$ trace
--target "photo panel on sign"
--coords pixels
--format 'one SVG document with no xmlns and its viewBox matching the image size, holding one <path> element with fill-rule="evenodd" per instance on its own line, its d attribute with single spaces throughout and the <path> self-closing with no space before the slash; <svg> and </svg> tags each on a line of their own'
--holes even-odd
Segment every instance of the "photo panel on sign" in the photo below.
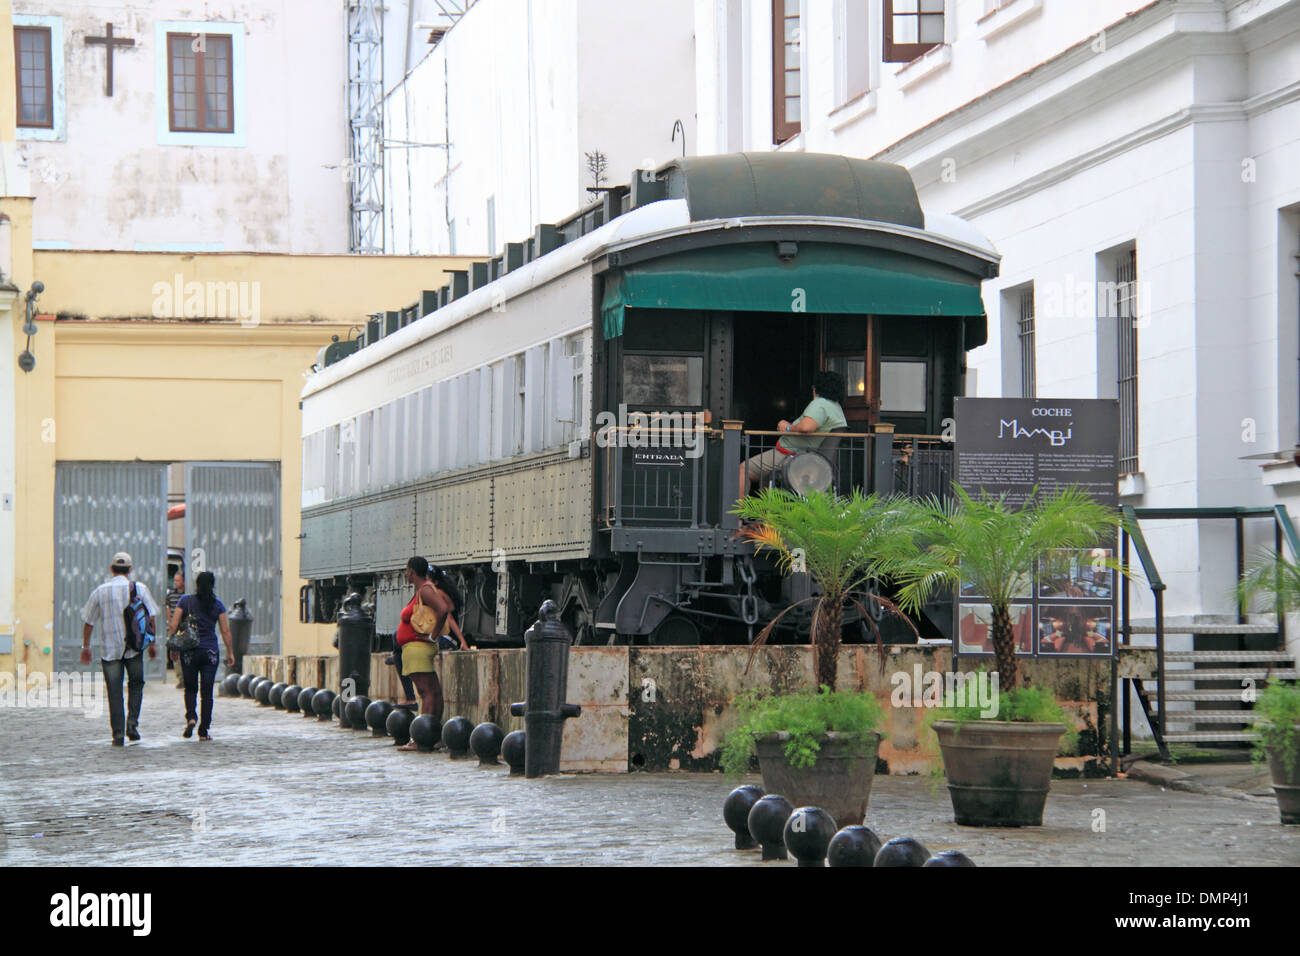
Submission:
<svg viewBox="0 0 1300 956">
<path fill-rule="evenodd" d="M 1053 551 L 1042 558 L 1038 576 L 1038 598 L 1050 600 L 1086 600 L 1111 601 L 1114 595 L 1114 572 L 1110 566 L 1114 558 L 1114 550 L 1108 547 L 1100 548 Z"/>
<path fill-rule="evenodd" d="M 1111 604 L 1075 604 L 1043 605 L 1039 606 L 1038 641 L 1038 654 L 1043 655 L 1066 656 L 1109 656 L 1113 648 L 1113 610 Z"/>
<path fill-rule="evenodd" d="M 992 606 L 987 604 L 965 604 L 960 607 L 958 629 L 958 653 L 963 655 L 994 654 L 991 634 L 993 614 Z M 1008 609 L 1018 655 L 1031 655 L 1033 651 L 1033 613 L 1031 604 L 1011 604 Z"/>
</svg>

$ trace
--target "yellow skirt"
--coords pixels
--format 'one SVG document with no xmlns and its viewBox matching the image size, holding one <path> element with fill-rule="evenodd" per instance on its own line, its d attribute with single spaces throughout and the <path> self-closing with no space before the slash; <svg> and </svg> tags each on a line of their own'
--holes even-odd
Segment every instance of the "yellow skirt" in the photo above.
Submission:
<svg viewBox="0 0 1300 956">
<path fill-rule="evenodd" d="M 436 645 L 422 640 L 416 640 L 407 643 L 401 647 L 401 654 L 402 672 L 407 675 L 435 672 L 438 649 Z"/>
</svg>

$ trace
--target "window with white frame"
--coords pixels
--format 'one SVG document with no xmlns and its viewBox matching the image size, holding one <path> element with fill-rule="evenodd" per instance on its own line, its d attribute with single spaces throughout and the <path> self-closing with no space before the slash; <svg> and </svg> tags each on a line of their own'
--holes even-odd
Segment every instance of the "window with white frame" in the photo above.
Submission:
<svg viewBox="0 0 1300 956">
<path fill-rule="evenodd" d="M 245 91 L 245 29 L 242 23 L 173 20 L 155 22 L 157 130 L 157 141 L 163 145 L 208 145 L 240 148 L 246 145 L 247 114 Z"/>
<path fill-rule="evenodd" d="M 12 18 L 15 66 L 16 139 L 59 141 L 66 139 L 63 24 L 62 16 L 14 14 Z M 57 182 L 58 169 L 35 168 L 34 176 L 44 182 Z"/>
<path fill-rule="evenodd" d="M 945 0 L 883 0 L 883 61 L 889 63 L 906 63 L 919 57 L 945 41 Z"/>
</svg>

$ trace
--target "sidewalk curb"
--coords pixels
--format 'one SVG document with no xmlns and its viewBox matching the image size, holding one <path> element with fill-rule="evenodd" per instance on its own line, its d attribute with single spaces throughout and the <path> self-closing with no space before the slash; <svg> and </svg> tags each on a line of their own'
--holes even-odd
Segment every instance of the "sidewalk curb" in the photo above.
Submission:
<svg viewBox="0 0 1300 956">
<path fill-rule="evenodd" d="M 1142 761 L 1138 761 L 1130 766 L 1127 774 L 1129 779 L 1142 781 L 1164 788 L 1203 795 L 1227 797 L 1255 802 L 1275 803 L 1276 797 L 1255 796 L 1246 792 L 1226 787 L 1212 786 L 1200 783 L 1193 775 L 1174 767 Z"/>
</svg>

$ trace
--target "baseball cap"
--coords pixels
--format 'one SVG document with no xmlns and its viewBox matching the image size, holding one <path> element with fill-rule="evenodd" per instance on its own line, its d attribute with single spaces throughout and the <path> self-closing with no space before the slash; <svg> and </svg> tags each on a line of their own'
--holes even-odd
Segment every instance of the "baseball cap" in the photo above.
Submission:
<svg viewBox="0 0 1300 956">
<path fill-rule="evenodd" d="M 115 568 L 130 569 L 133 567 L 132 557 L 126 552 L 117 552 L 114 556 L 110 565 Z"/>
</svg>

